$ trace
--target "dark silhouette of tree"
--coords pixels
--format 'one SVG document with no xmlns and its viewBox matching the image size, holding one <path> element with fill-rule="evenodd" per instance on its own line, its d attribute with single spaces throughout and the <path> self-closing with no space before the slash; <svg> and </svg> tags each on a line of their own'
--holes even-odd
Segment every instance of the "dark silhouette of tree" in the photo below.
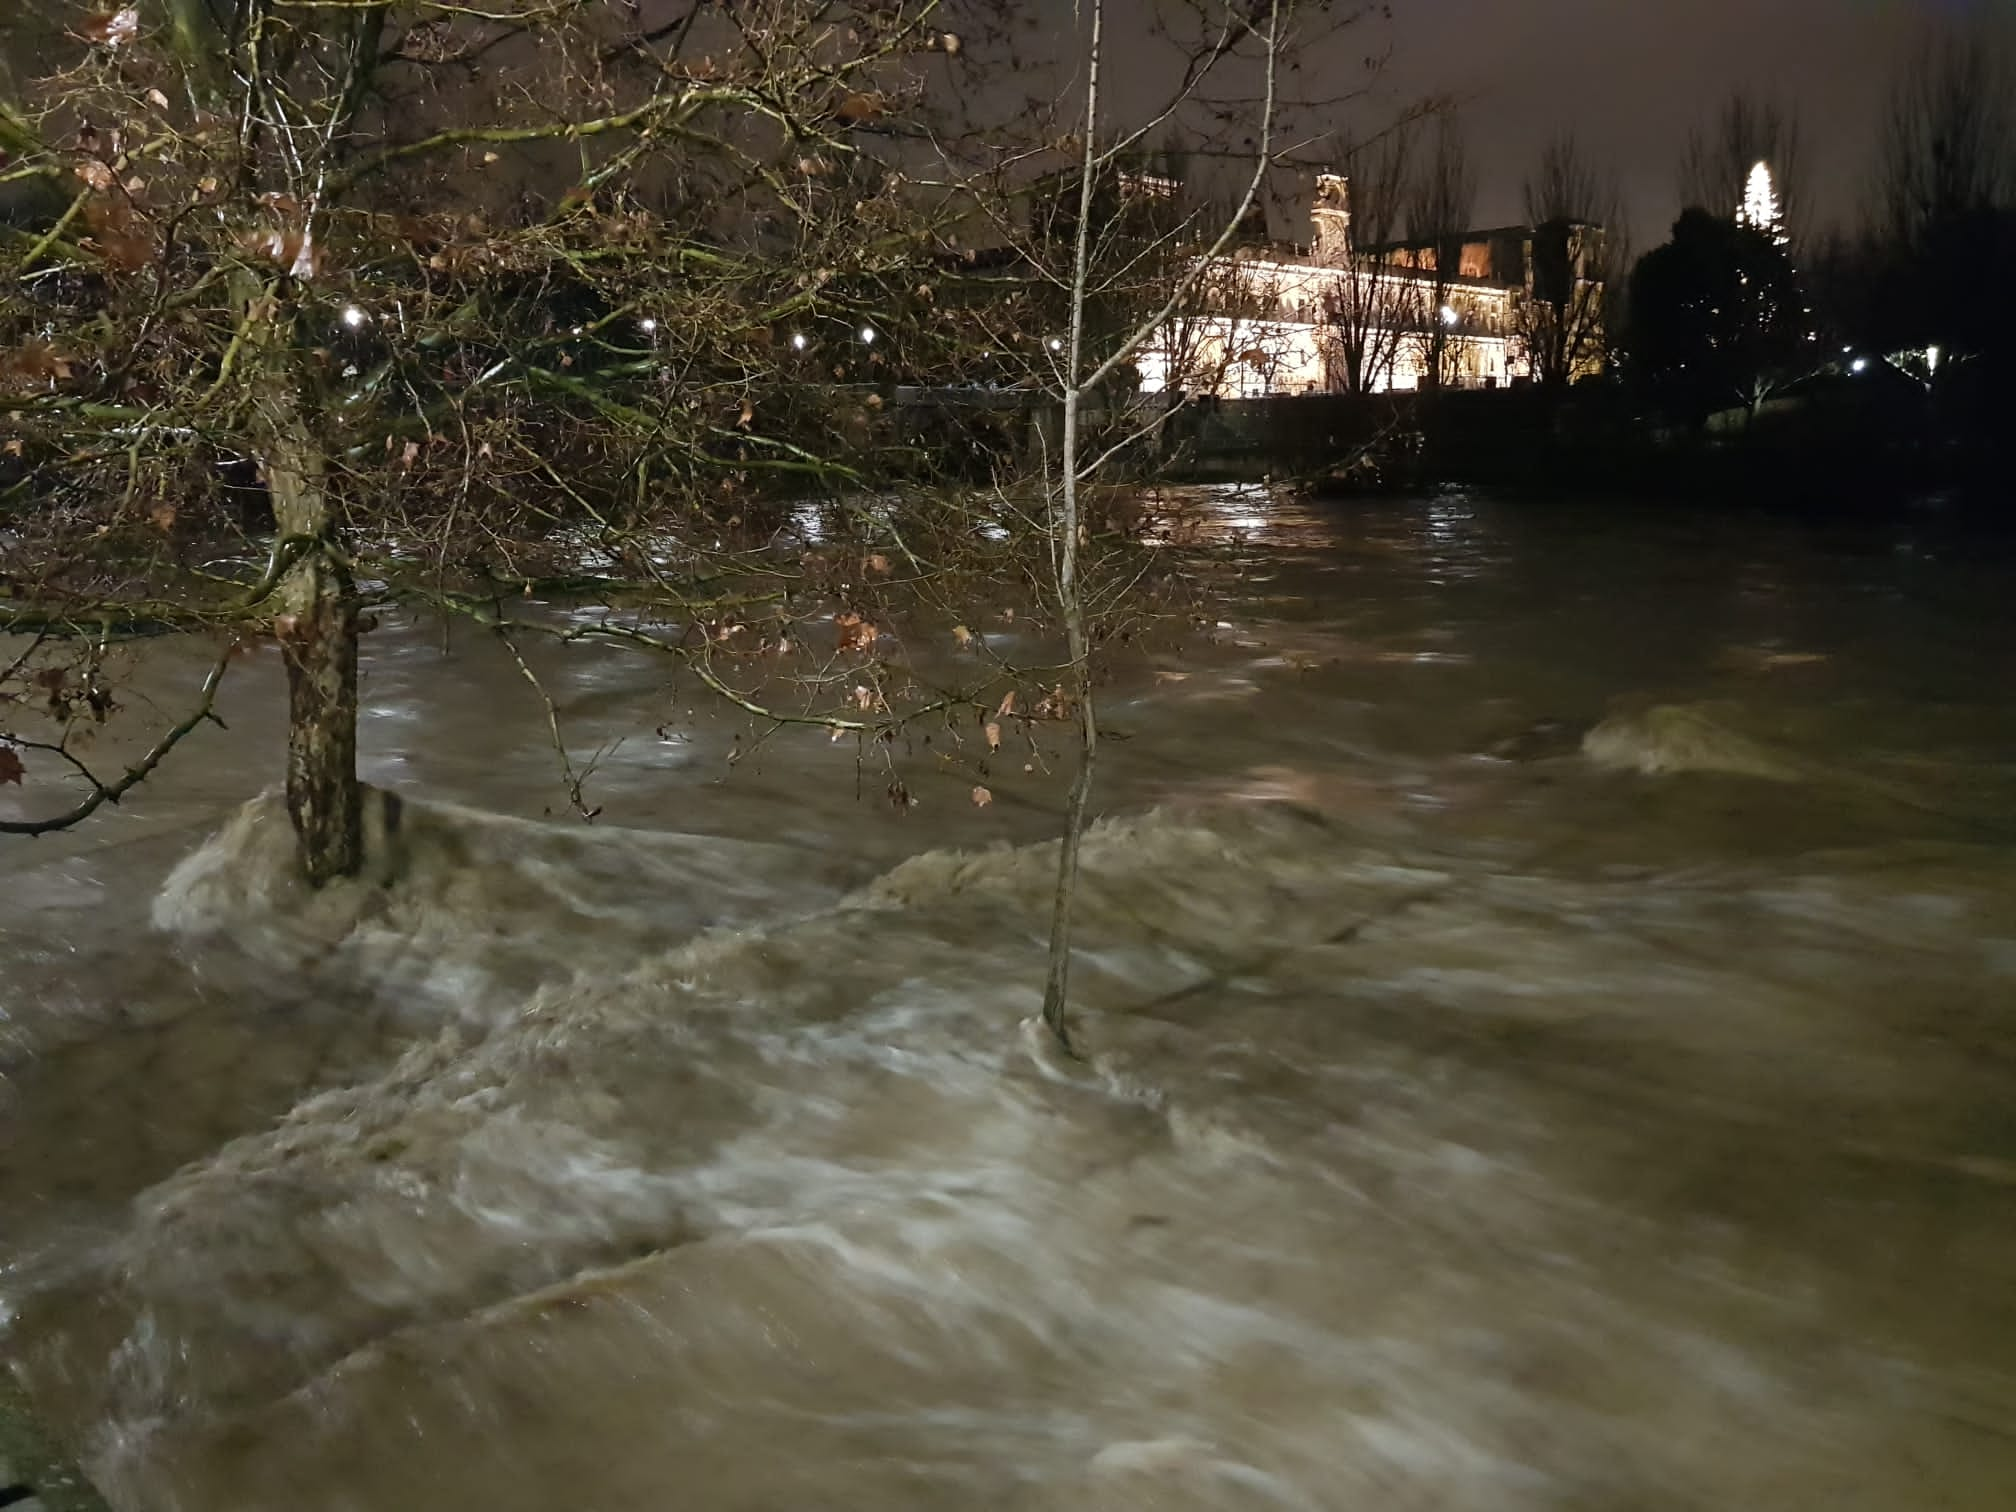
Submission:
<svg viewBox="0 0 2016 1512">
<path fill-rule="evenodd" d="M 1676 221 L 1670 241 L 1640 258 L 1631 279 L 1628 350 L 1631 373 L 1664 407 L 1698 425 L 1717 410 L 1740 405 L 1753 415 L 1774 390 L 1812 371 L 1813 351 L 1793 270 L 1784 249 L 1762 231 L 1698 209 L 1688 209 Z"/>
<path fill-rule="evenodd" d="M 1524 206 L 1532 229 L 1530 285 L 1516 313 L 1518 335 L 1533 377 L 1546 387 L 1561 387 L 1604 363 L 1608 338 L 1606 323 L 1617 301 L 1612 296 L 1628 262 L 1628 243 L 1620 189 L 1614 176 L 1596 167 L 1572 134 L 1562 134 L 1549 143 L 1524 186 Z"/>
<path fill-rule="evenodd" d="M 1450 293 L 1460 273 L 1462 235 L 1472 224 L 1476 181 L 1461 120 L 1453 110 L 1444 109 L 1436 119 L 1430 149 L 1413 180 L 1407 200 L 1408 240 L 1430 248 L 1428 298 L 1421 302 L 1415 337 L 1422 355 L 1423 387 L 1440 388 L 1452 366 L 1452 346 L 1461 339 L 1446 316 L 1452 308 Z"/>
<path fill-rule="evenodd" d="M 1331 388 L 1356 393 L 1377 391 L 1389 385 L 1399 350 L 1421 326 L 1419 284 L 1394 272 L 1383 260 L 1359 255 L 1356 248 L 1391 243 L 1401 224 L 1416 138 L 1413 122 L 1403 122 L 1374 142 L 1355 146 L 1347 143 L 1340 155 L 1344 175 L 1321 185 L 1316 214 L 1316 259 L 1339 273 L 1326 287 L 1322 315 Z"/>
<path fill-rule="evenodd" d="M 2016 322 L 2016 306 L 2003 275 L 2016 251 L 2016 221 L 2012 221 L 2011 201 L 2016 195 L 2016 113 L 2008 103 L 2013 74 L 2006 59 L 1982 33 L 1968 32 L 1934 37 L 1903 65 L 1894 84 L 1885 123 L 1877 188 L 1879 232 L 1888 255 L 1871 334 L 1886 349 L 1940 347 L 1953 365 L 2006 347 Z"/>
</svg>

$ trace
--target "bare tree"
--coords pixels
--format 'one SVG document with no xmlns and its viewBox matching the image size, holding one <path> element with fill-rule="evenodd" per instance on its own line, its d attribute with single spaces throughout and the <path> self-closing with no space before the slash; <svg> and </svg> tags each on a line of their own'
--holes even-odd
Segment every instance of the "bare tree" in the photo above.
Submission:
<svg viewBox="0 0 2016 1512">
<path fill-rule="evenodd" d="M 2016 186 L 2016 139 L 2012 139 L 2011 78 L 2007 61 L 1983 33 L 1970 31 L 1930 38 L 1899 72 L 1884 120 L 1879 188 L 1881 219 L 1892 239 L 1905 247 L 1922 246 L 1944 227 L 2006 204 Z"/>
<path fill-rule="evenodd" d="M 1617 179 L 1591 162 L 1574 134 L 1563 134 L 1550 141 L 1524 187 L 1524 208 L 1530 227 L 1525 289 L 1515 311 L 1517 335 L 1530 372 L 1542 385 L 1558 388 L 1600 368 L 1605 360 L 1613 298 L 1629 265 L 1628 236 Z"/>
<path fill-rule="evenodd" d="M 1336 273 L 1326 282 L 1323 324 L 1334 388 L 1354 393 L 1376 392 L 1389 386 L 1400 349 L 1423 324 L 1422 289 L 1417 280 L 1398 276 L 1379 258 L 1359 255 L 1358 246 L 1378 246 L 1393 241 L 1402 223 L 1416 134 L 1412 122 L 1402 122 L 1381 138 L 1361 146 L 1346 146 L 1340 157 L 1346 173 L 1341 179 L 1326 181 L 1317 210 L 1316 256 L 1319 262 Z"/>
<path fill-rule="evenodd" d="M 1463 125 L 1455 110 L 1445 108 L 1436 116 L 1430 149 L 1412 182 L 1407 201 L 1408 240 L 1424 255 L 1428 295 L 1416 321 L 1415 340 L 1420 351 L 1424 387 L 1439 388 L 1450 375 L 1461 350 L 1460 316 L 1450 296 L 1460 275 L 1463 234 L 1472 224 L 1476 185 Z"/>
<path fill-rule="evenodd" d="M 1999 429 L 2006 399 L 1989 397 L 2003 370 L 2002 357 L 2016 328 L 2016 311 L 2001 274 L 2016 247 L 2016 112 L 2008 102 L 2016 76 L 2000 37 L 1985 28 L 1969 28 L 1935 34 L 1900 65 L 1885 118 L 1877 178 L 1875 284 L 1864 327 L 1889 351 L 1920 354 L 1906 359 L 1908 370 L 1938 392 L 1951 390 L 1949 379 L 1969 374 L 1962 388 L 1976 393 L 1978 425 Z M 1985 369 L 1974 360 L 1991 355 L 1997 360 Z"/>
<path fill-rule="evenodd" d="M 1750 175 L 1758 162 L 1766 164 L 1771 174 L 1784 234 L 1796 245 L 1803 239 L 1807 189 L 1800 123 L 1795 111 L 1779 102 L 1739 91 L 1730 93 L 1709 125 L 1692 130 L 1679 168 L 1678 184 L 1683 207 L 1699 207 L 1719 216 L 1734 216 L 1743 204 Z"/>
</svg>

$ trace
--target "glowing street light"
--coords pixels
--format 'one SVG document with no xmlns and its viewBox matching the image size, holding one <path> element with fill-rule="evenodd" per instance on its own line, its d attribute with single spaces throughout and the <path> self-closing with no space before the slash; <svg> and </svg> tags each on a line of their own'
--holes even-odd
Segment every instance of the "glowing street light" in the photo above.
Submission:
<svg viewBox="0 0 2016 1512">
<path fill-rule="evenodd" d="M 870 325 L 865 325 L 859 330 L 858 337 L 863 345 L 872 345 L 877 340 L 878 332 Z"/>
<path fill-rule="evenodd" d="M 369 319 L 367 312 L 360 307 L 353 304 L 345 307 L 341 314 L 342 323 L 347 327 L 354 330 L 362 327 Z"/>
<path fill-rule="evenodd" d="M 1445 326 L 1453 327 L 1458 323 L 1459 317 L 1457 310 L 1452 305 L 1444 304 L 1440 312 L 1441 319 Z"/>
<path fill-rule="evenodd" d="M 650 317 L 645 317 L 639 321 L 640 329 L 647 335 L 655 333 L 658 327 L 657 319 Z"/>
<path fill-rule="evenodd" d="M 1851 372 L 1858 374 L 1864 373 L 1869 365 L 1869 359 L 1865 357 L 1856 357 L 1851 364 Z"/>
<path fill-rule="evenodd" d="M 795 351 L 803 352 L 809 346 L 809 341 L 804 332 L 794 332 L 790 338 L 790 344 Z"/>
<path fill-rule="evenodd" d="M 1053 353 L 1059 352 L 1063 349 L 1064 343 L 1061 337 L 1053 336 L 1047 338 L 1046 347 Z"/>
</svg>

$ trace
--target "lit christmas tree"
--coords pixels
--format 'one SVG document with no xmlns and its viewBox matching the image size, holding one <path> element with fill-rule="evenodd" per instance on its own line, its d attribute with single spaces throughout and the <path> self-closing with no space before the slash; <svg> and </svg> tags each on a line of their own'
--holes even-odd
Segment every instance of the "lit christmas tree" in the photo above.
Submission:
<svg viewBox="0 0 2016 1512">
<path fill-rule="evenodd" d="M 1769 235 L 1777 245 L 1785 245 L 1788 239 L 1784 231 L 1782 216 L 1768 163 L 1760 160 L 1750 169 L 1742 201 L 1736 212 L 1737 223 L 1755 228 Z"/>
</svg>

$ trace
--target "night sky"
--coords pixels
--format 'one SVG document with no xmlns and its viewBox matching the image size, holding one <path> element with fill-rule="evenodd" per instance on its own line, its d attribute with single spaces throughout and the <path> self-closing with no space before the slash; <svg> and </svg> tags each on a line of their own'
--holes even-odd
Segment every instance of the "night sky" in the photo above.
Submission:
<svg viewBox="0 0 2016 1512">
<path fill-rule="evenodd" d="M 1734 87 L 1761 92 L 1796 110 L 1801 124 L 1808 230 L 1854 219 L 1861 210 L 1892 70 L 1939 23 L 1985 22 L 2016 36 L 2016 0 L 1390 0 L 1394 19 L 1351 28 L 1326 73 L 1341 80 L 1361 81 L 1367 52 L 1389 54 L 1374 89 L 1336 122 L 1352 132 L 1374 130 L 1410 100 L 1442 92 L 1462 97 L 1479 190 L 1476 214 L 1481 225 L 1521 221 L 1521 182 L 1549 135 L 1573 127 L 1596 158 L 1620 174 L 1635 242 L 1640 251 L 1662 240 L 1678 209 L 1677 171 L 1690 128 L 1709 119 Z M 1145 57 L 1121 49 L 1117 69 L 1132 75 L 1119 92 L 1136 103 L 1154 94 Z M 1070 0 L 1042 0 L 1062 20 L 1070 15 Z M 1113 14 L 1126 15 L 1131 0 L 1120 0 Z"/>
<path fill-rule="evenodd" d="M 1479 217 L 1493 222 L 1519 219 L 1519 185 L 1527 164 L 1552 132 L 1569 124 L 1621 174 L 1639 246 L 1657 239 L 1677 211 L 1676 168 L 1689 130 L 1737 86 L 1769 93 L 1799 111 L 1812 217 L 1817 226 L 1857 213 L 1894 60 L 1910 54 L 1929 22 L 1992 8 L 1938 0 L 1396 0 L 1387 91 L 1397 98 L 1407 90 L 1445 89 L 1464 95 L 1480 174 Z"/>
</svg>

